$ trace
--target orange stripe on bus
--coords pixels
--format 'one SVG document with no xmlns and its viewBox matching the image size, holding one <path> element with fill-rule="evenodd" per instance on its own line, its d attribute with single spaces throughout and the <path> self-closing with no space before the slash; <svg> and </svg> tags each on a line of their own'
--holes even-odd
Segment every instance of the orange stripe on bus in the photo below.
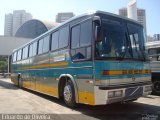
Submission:
<svg viewBox="0 0 160 120">
<path fill-rule="evenodd" d="M 67 66 L 68 64 L 68 62 L 57 62 L 59 63 L 46 64 L 34 65 L 32 66 L 22 67 L 17 70 L 33 69 L 40 68 L 54 67 Z"/>
<path fill-rule="evenodd" d="M 152 72 L 149 70 L 104 70 L 100 73 L 103 75 L 117 75 L 130 74 L 149 74 Z"/>
</svg>

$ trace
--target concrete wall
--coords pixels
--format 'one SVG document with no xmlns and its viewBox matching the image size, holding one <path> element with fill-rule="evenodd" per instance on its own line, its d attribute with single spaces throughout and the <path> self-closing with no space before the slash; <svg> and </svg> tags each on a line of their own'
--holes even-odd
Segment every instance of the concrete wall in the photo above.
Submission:
<svg viewBox="0 0 160 120">
<path fill-rule="evenodd" d="M 0 36 L 0 56 L 3 56 L 1 55 L 6 56 L 7 56 L 11 54 L 13 50 L 21 46 L 22 45 L 23 45 L 29 42 L 31 39 L 25 38 L 12 37 Z"/>
</svg>

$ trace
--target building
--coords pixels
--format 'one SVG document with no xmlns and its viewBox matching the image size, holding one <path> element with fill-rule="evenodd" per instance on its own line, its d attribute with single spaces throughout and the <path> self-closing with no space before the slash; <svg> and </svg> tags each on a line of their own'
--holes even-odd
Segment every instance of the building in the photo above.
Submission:
<svg viewBox="0 0 160 120">
<path fill-rule="evenodd" d="M 11 57 L 10 56 L 14 49 L 16 49 L 32 40 L 33 39 L 23 38 L 12 37 L 4 36 L 0 36 L 0 61 L 4 58 L 8 59 L 7 62 L 8 62 L 7 66 L 1 63 L 2 66 L 0 68 L 0 73 L 3 72 L 7 72 L 7 70 L 9 74 L 10 69 L 9 65 L 11 60 Z"/>
<path fill-rule="evenodd" d="M 137 4 L 136 0 L 130 0 L 127 6 L 127 12 L 128 16 L 127 14 L 128 18 L 138 21 L 137 20 Z"/>
<path fill-rule="evenodd" d="M 146 13 L 144 9 L 137 9 L 137 18 L 138 22 L 142 24 L 144 28 L 146 35 L 147 33 L 146 20 Z"/>
<path fill-rule="evenodd" d="M 160 34 L 154 34 L 154 40 L 159 41 L 160 39 Z"/>
<path fill-rule="evenodd" d="M 10 14 L 6 14 L 5 17 L 5 21 L 4 34 L 6 36 L 12 36 L 13 32 L 12 34 L 13 25 L 12 27 L 13 23 L 13 14 L 9 13 Z"/>
<path fill-rule="evenodd" d="M 14 36 L 17 31 L 22 24 L 31 19 L 32 19 L 32 15 L 30 13 L 26 13 L 26 11 L 24 10 L 17 10 L 13 11 L 13 14 L 10 13 L 5 15 L 5 19 L 4 34 L 6 36 Z"/>
<path fill-rule="evenodd" d="M 56 16 L 56 22 L 60 23 L 64 22 L 69 19 L 73 17 L 74 16 L 75 16 L 73 12 L 66 12 L 64 13 L 58 13 Z"/>
<path fill-rule="evenodd" d="M 124 17 L 128 17 L 127 10 L 127 8 L 120 8 L 119 11 L 119 15 Z"/>
<path fill-rule="evenodd" d="M 24 23 L 17 31 L 15 35 L 15 37 L 31 38 L 35 38 L 42 34 L 46 32 L 50 29 L 58 25 L 59 24 L 54 22 L 48 21 L 42 21 L 34 19 L 33 19 L 31 20 L 30 20 Z"/>
<path fill-rule="evenodd" d="M 12 37 L 4 36 L 0 36 L 0 56 L 7 56 L 11 55 L 12 51 L 15 49 L 16 49 L 22 45 L 25 44 L 31 40 L 33 39 L 23 38 Z"/>
</svg>

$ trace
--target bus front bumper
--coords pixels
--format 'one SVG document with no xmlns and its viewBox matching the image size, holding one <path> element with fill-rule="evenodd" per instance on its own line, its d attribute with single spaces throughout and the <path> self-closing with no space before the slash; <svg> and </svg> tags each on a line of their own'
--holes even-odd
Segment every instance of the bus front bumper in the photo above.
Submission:
<svg viewBox="0 0 160 120">
<path fill-rule="evenodd" d="M 130 86 L 124 87 L 123 86 L 109 87 L 110 88 L 103 86 L 96 86 L 94 87 L 95 99 L 95 105 L 101 105 L 113 103 L 120 102 L 132 101 L 138 99 L 139 97 L 146 96 L 150 94 L 151 94 L 152 89 L 152 85 L 149 81 L 149 83 L 134 86 Z"/>
</svg>

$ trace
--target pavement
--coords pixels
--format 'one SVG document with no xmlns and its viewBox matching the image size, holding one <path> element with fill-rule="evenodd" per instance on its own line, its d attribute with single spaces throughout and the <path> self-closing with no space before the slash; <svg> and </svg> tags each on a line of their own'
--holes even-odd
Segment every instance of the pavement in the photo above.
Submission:
<svg viewBox="0 0 160 120">
<path fill-rule="evenodd" d="M 156 120 L 160 120 L 160 96 L 152 95 L 150 95 L 146 97 L 142 97 L 137 100 L 137 101 L 121 104 L 119 103 L 107 105 L 95 106 L 84 105 L 80 104 L 78 108 L 72 109 L 66 107 L 63 101 L 50 96 L 49 96 L 35 92 L 25 89 L 20 89 L 16 86 L 8 79 L 0 78 L 0 119 L 7 120 L 12 118 L 17 119 L 19 119 L 12 115 L 19 115 L 18 117 L 22 119 L 27 119 L 26 116 L 27 114 L 28 119 L 35 119 L 33 120 L 41 119 L 45 119 L 64 120 L 62 119 L 69 120 L 71 119 L 76 120 L 98 120 L 102 119 L 113 120 L 149 120 L 151 119 Z M 47 115 L 49 116 L 44 116 Z"/>
</svg>

